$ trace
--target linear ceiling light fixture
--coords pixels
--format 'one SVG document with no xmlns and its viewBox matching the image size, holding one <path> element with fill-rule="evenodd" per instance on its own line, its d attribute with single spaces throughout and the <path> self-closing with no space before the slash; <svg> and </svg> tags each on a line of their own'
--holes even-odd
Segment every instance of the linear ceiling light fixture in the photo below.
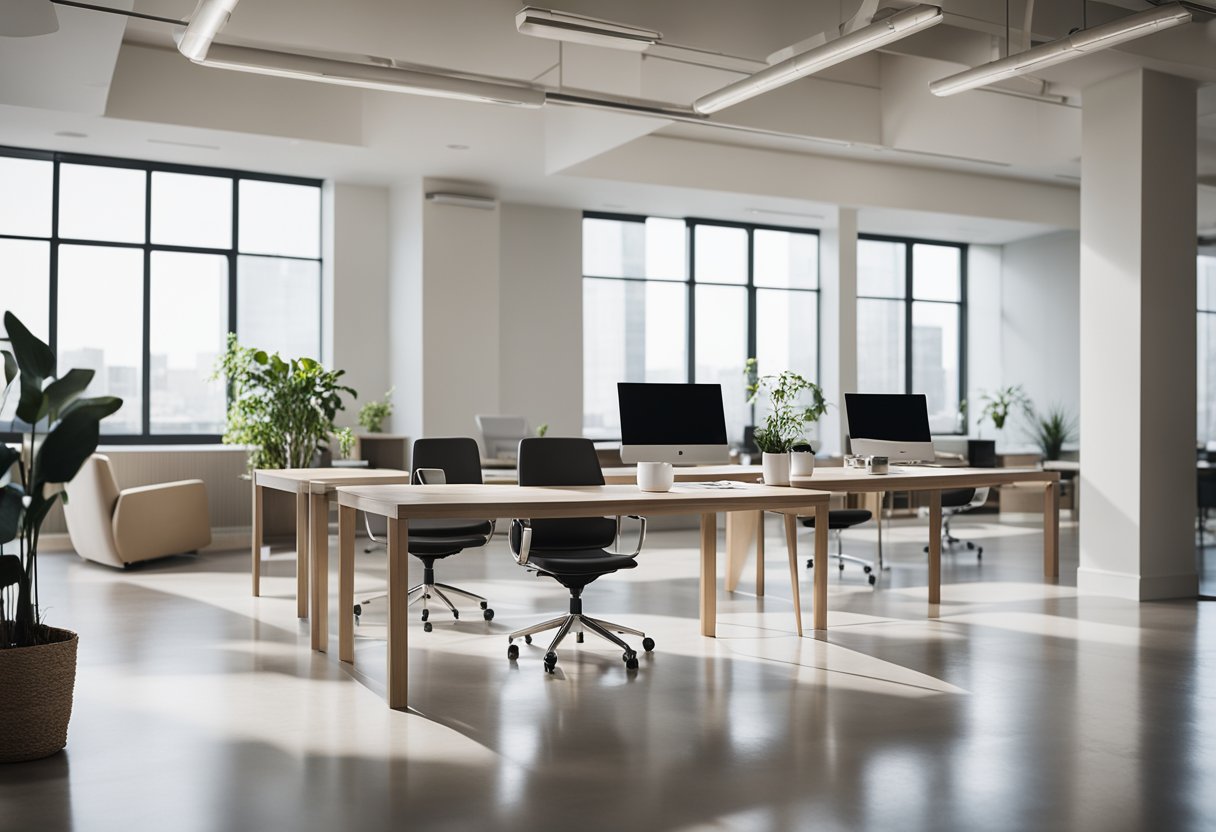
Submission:
<svg viewBox="0 0 1216 832">
<path fill-rule="evenodd" d="M 1191 22 L 1193 14 L 1179 3 L 1171 4 L 1132 14 L 1114 21 L 1074 32 L 1067 36 L 930 83 L 930 91 L 937 96 L 947 96 L 1055 65 L 1120 44 Z"/>
<path fill-rule="evenodd" d="M 517 30 L 522 34 L 557 40 L 632 51 L 643 51 L 663 39 L 660 32 L 595 18 L 554 10 L 525 6 L 515 16 Z"/>
<path fill-rule="evenodd" d="M 418 69 L 401 68 L 389 65 L 374 65 L 240 46 L 217 44 L 210 47 L 205 59 L 195 62 L 205 66 L 258 74 L 368 89 L 476 102 L 535 108 L 544 105 L 545 94 L 535 88 L 460 77 Z"/>
<path fill-rule="evenodd" d="M 920 4 L 891 15 L 833 40 L 775 64 L 755 74 L 699 98 L 693 104 L 694 111 L 701 114 L 710 114 L 850 59 L 874 50 L 940 23 L 943 19 L 941 7 Z"/>
</svg>

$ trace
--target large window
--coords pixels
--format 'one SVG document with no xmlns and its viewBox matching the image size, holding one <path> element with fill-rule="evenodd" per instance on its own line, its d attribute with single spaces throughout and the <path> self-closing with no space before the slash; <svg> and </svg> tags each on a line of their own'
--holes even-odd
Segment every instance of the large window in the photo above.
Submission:
<svg viewBox="0 0 1216 832">
<path fill-rule="evenodd" d="M 818 237 L 814 232 L 701 220 L 686 220 L 588 214 L 584 219 L 584 431 L 591 436 L 619 436 L 617 381 L 721 383 L 729 433 L 736 442 L 756 416 L 745 402 L 743 368 L 747 357 L 756 356 L 762 373 L 793 369 L 815 380 L 818 376 Z"/>
<path fill-rule="evenodd" d="M 1206 443 L 1216 442 L 1216 377 L 1216 254 L 1198 256 L 1197 279 L 1197 299 L 1198 317 L 1197 340 L 1197 431 L 1199 441 Z"/>
<path fill-rule="evenodd" d="M 101 424 L 107 442 L 216 441 L 224 426 L 225 385 L 208 380 L 229 332 L 236 332 L 244 344 L 298 356 L 320 356 L 320 185 L 318 181 L 115 159 L 0 148 L 0 312 L 12 310 L 57 352 L 60 368 L 83 367 L 97 371 L 88 394 L 122 396 L 123 409 Z M 15 431 L 15 399 L 0 410 L 0 432 L 10 435 Z"/>
<path fill-rule="evenodd" d="M 956 433 L 960 431 L 959 405 L 965 385 L 965 355 L 966 245 L 867 236 L 858 241 L 857 315 L 858 389 L 863 392 L 922 393 L 927 397 L 931 430 L 935 433 Z"/>
</svg>

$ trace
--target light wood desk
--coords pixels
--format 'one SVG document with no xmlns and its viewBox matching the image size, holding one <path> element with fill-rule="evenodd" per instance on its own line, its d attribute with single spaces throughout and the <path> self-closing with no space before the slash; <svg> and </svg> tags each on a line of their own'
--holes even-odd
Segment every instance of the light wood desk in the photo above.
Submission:
<svg viewBox="0 0 1216 832">
<path fill-rule="evenodd" d="M 296 505 L 296 539 L 297 613 L 299 618 L 309 618 L 309 583 L 315 588 L 317 580 L 309 580 L 309 562 L 314 573 L 327 561 L 328 527 L 328 501 L 334 488 L 341 485 L 409 483 L 410 472 L 387 469 L 320 468 L 295 469 L 257 469 L 253 472 L 252 489 L 252 595 L 260 596 L 261 552 L 263 544 L 263 489 L 267 488 L 294 494 Z M 314 649 L 323 649 L 327 636 L 326 618 L 327 596 L 314 596 L 313 603 L 322 613 L 312 617 L 311 636 Z M 317 553 L 310 557 L 310 552 L 315 548 Z"/>
<path fill-rule="evenodd" d="M 943 490 L 986 487 L 1020 483 L 1042 483 L 1044 490 L 1043 513 L 1043 531 L 1044 535 L 1043 566 L 1045 578 L 1057 578 L 1059 573 L 1059 472 L 1034 469 L 999 468 L 970 468 L 894 467 L 888 475 L 871 475 L 863 469 L 818 467 L 811 477 L 790 477 L 793 487 L 847 493 L 874 493 L 890 491 L 925 491 L 929 498 L 929 581 L 928 592 L 931 616 L 940 602 L 940 569 L 942 512 L 941 495 Z M 815 557 L 814 585 L 814 602 L 817 612 L 822 598 L 826 605 L 827 570 L 817 568 L 821 561 L 817 549 Z"/>
<path fill-rule="evenodd" d="M 793 544 L 797 514 L 817 516 L 816 552 L 821 562 L 827 551 L 827 493 L 813 490 L 748 485 L 733 489 L 714 490 L 691 484 L 675 486 L 669 493 L 645 493 L 630 485 L 563 487 L 512 487 L 500 485 L 385 485 L 341 487 L 336 490 L 339 506 L 339 658 L 348 662 L 354 662 L 354 545 L 356 510 L 388 517 L 388 705 L 398 709 L 407 706 L 408 631 L 406 609 L 408 523 L 415 518 L 478 518 L 496 517 L 545 518 L 626 515 L 699 514 L 701 518 L 700 606 L 701 634 L 712 637 L 716 634 L 716 511 L 787 511 L 786 526 L 790 552 L 790 570 L 797 631 L 802 634 L 796 548 Z"/>
</svg>

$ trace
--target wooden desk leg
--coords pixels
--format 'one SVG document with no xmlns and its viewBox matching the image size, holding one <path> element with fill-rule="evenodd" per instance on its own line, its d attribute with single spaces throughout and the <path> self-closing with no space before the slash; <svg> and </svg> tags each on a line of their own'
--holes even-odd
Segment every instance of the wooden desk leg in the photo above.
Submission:
<svg viewBox="0 0 1216 832">
<path fill-rule="evenodd" d="M 794 610 L 796 634 L 801 637 L 803 632 L 800 595 L 797 544 L 797 516 L 793 514 L 784 514 L 783 516 L 791 583 L 792 598 Z"/>
<path fill-rule="evenodd" d="M 261 558 L 263 542 L 263 487 L 252 483 L 252 504 L 251 508 L 252 522 L 251 539 L 252 553 L 252 595 L 256 597 L 260 596 L 260 586 Z"/>
<path fill-rule="evenodd" d="M 1044 535 L 1044 576 L 1048 578 L 1058 578 L 1059 574 L 1059 487 L 1058 482 L 1049 482 L 1045 488 L 1044 503 L 1043 531 Z"/>
<path fill-rule="evenodd" d="M 701 562 L 700 585 L 700 609 L 701 635 L 709 637 L 716 637 L 716 542 L 717 530 L 715 513 L 702 513 L 701 518 Z"/>
<path fill-rule="evenodd" d="M 756 573 L 755 584 L 757 597 L 762 597 L 765 593 L 765 586 L 764 563 L 765 554 L 764 521 L 764 512 L 756 512 L 757 523 L 756 540 Z"/>
<path fill-rule="evenodd" d="M 825 503 L 815 506 L 815 536 L 813 586 L 813 629 L 818 630 L 826 630 L 828 626 L 827 607 L 827 591 L 829 568 L 829 505 Z"/>
<path fill-rule="evenodd" d="M 339 660 L 354 663 L 354 573 L 356 509 L 345 506 L 339 506 L 339 593 L 338 598 L 339 622 Z"/>
<path fill-rule="evenodd" d="M 312 608 L 310 625 L 312 649 L 326 653 L 328 644 L 328 570 L 329 557 L 328 522 L 329 504 L 327 494 L 310 494 L 309 507 L 310 533 L 309 531 L 312 598 Z"/>
<path fill-rule="evenodd" d="M 408 646 L 408 618 L 406 604 L 408 590 L 407 559 L 408 524 L 406 520 L 390 518 L 388 524 L 388 594 L 387 661 L 388 703 L 390 708 L 403 709 L 407 706 Z"/>
<path fill-rule="evenodd" d="M 297 584 L 297 610 L 298 618 L 303 619 L 308 618 L 309 610 L 309 575 L 308 558 L 309 554 L 308 533 L 309 529 L 308 500 L 308 494 L 304 492 L 298 492 L 296 496 L 296 562 Z"/>
<path fill-rule="evenodd" d="M 727 512 L 726 518 L 727 571 L 726 586 L 727 592 L 734 592 L 737 588 L 749 555 L 752 541 L 755 537 L 758 524 L 758 518 L 762 516 L 760 512 L 744 511 L 742 512 Z"/>
<path fill-rule="evenodd" d="M 941 585 L 941 539 L 942 513 L 941 490 L 928 491 L 929 501 L 929 585 L 928 589 L 929 601 L 931 605 L 940 605 Z"/>
</svg>

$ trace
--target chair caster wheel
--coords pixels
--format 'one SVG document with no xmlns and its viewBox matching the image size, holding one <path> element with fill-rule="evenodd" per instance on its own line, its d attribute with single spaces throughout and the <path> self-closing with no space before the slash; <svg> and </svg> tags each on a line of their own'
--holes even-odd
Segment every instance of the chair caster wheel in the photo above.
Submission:
<svg viewBox="0 0 1216 832">
<path fill-rule="evenodd" d="M 643 648 L 646 652 L 650 652 L 654 650 L 655 646 L 655 642 L 653 638 L 647 637 L 643 639 L 642 644 Z"/>
<path fill-rule="evenodd" d="M 459 612 L 456 610 L 452 610 L 452 615 L 454 620 L 458 620 L 459 618 Z"/>
<path fill-rule="evenodd" d="M 868 578 L 868 583 L 872 586 L 876 585 L 877 576 L 871 573 Z"/>
<path fill-rule="evenodd" d="M 525 635 L 524 638 L 525 643 L 530 645 L 531 644 L 533 640 L 531 635 Z"/>
<path fill-rule="evenodd" d="M 557 654 L 554 652 L 548 652 L 544 658 L 544 667 L 546 672 L 553 673 L 557 662 Z"/>
<path fill-rule="evenodd" d="M 969 540 L 966 544 L 966 545 L 968 549 L 973 550 L 976 548 L 974 543 L 970 541 Z"/>
<path fill-rule="evenodd" d="M 627 670 L 638 670 L 639 663 L 635 653 L 631 651 L 623 654 L 623 659 L 625 663 Z"/>
<path fill-rule="evenodd" d="M 872 567 L 868 566 L 864 566 L 863 568 L 865 573 L 868 575 L 872 573 Z"/>
<path fill-rule="evenodd" d="M 488 608 L 488 602 L 486 601 L 482 601 L 478 603 L 480 604 L 479 605 L 482 610 L 487 610 Z"/>
<path fill-rule="evenodd" d="M 576 634 L 576 642 L 581 644 L 584 643 L 584 634 L 580 632 Z"/>
<path fill-rule="evenodd" d="M 429 609 L 424 609 L 421 613 L 421 619 L 423 622 L 427 622 L 429 618 Z"/>
<path fill-rule="evenodd" d="M 519 654 L 519 650 L 518 646 L 514 644 L 510 644 L 507 651 L 507 657 L 509 661 L 517 661 Z"/>
<path fill-rule="evenodd" d="M 425 622 L 423 627 L 424 632 L 431 632 L 433 629 L 433 624 L 429 622 Z"/>
<path fill-rule="evenodd" d="M 929 552 L 930 548 L 929 546 L 925 546 L 923 549 L 923 552 L 927 554 Z"/>
<path fill-rule="evenodd" d="M 838 571 L 842 573 L 844 572 L 845 567 L 843 563 L 840 563 L 838 567 Z"/>
<path fill-rule="evenodd" d="M 983 559 L 982 558 L 983 549 L 982 547 L 978 547 L 976 551 L 977 560 Z"/>
<path fill-rule="evenodd" d="M 808 559 L 806 562 L 806 568 L 811 569 L 813 569 L 814 563 L 813 559 Z"/>
<path fill-rule="evenodd" d="M 353 613 L 355 617 L 360 617 L 362 613 L 362 606 L 359 604 L 355 604 L 353 608 Z"/>
<path fill-rule="evenodd" d="M 487 621 L 493 620 L 494 616 L 494 611 L 486 607 L 483 611 L 483 619 Z"/>
</svg>

